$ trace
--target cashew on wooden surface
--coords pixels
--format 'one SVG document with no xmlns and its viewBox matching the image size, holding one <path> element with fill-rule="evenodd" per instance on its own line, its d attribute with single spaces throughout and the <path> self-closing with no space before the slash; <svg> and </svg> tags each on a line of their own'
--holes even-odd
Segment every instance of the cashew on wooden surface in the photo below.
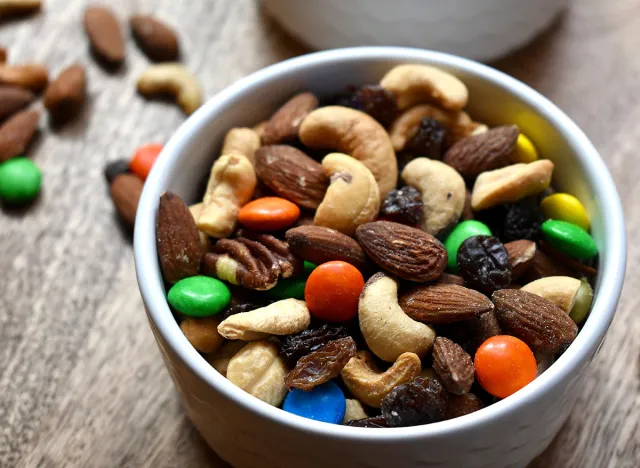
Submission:
<svg viewBox="0 0 640 468">
<path fill-rule="evenodd" d="M 170 94 L 175 97 L 177 103 L 187 115 L 192 113 L 202 104 L 202 97 L 200 85 L 195 76 L 183 65 L 179 63 L 159 63 L 151 66 L 139 76 L 137 83 L 137 88 L 139 93 L 146 97 L 153 97 Z"/>
</svg>

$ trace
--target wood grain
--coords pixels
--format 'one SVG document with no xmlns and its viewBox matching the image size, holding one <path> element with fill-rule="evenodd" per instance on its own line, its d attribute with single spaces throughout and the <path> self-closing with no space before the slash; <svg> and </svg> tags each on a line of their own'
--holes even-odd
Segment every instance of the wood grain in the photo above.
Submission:
<svg viewBox="0 0 640 468">
<path fill-rule="evenodd" d="M 149 61 L 129 42 L 125 67 L 116 72 L 107 73 L 91 59 L 81 26 L 84 0 L 48 0 L 41 14 L 0 25 L 0 44 L 8 47 L 10 62 L 45 62 L 54 74 L 74 62 L 85 64 L 88 70 L 90 105 L 76 123 L 53 132 L 42 118 L 42 134 L 29 153 L 44 170 L 44 191 L 37 203 L 27 210 L 0 210 L 0 467 L 47 467 L 70 466 L 115 467 L 225 466 L 204 444 L 182 411 L 147 324 L 135 282 L 130 237 L 116 222 L 101 171 L 105 161 L 128 156 L 142 143 L 165 141 L 184 118 L 179 110 L 168 103 L 147 103 L 136 95 L 134 83 Z M 495 65 L 545 93 L 579 123 L 597 146 L 613 174 L 625 206 L 630 245 L 627 281 L 616 319 L 581 388 L 576 390 L 576 409 L 553 444 L 532 467 L 640 467 L 640 339 L 637 298 L 640 231 L 640 211 L 632 209 L 640 196 L 638 155 L 640 107 L 640 6 L 636 0 L 576 0 L 569 12 L 538 40 Z M 181 35 L 184 62 L 200 77 L 207 97 L 251 71 L 305 51 L 260 12 L 253 0 L 139 1 L 114 0 L 109 2 L 123 19 L 133 12 L 154 13 L 170 22 Z"/>
</svg>

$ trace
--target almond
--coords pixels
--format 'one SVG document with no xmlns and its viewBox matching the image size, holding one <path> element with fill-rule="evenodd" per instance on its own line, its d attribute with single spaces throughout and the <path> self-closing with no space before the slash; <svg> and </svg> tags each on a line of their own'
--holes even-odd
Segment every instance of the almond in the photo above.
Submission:
<svg viewBox="0 0 640 468">
<path fill-rule="evenodd" d="M 512 268 L 512 281 L 514 281 L 521 277 L 531 265 L 537 250 L 536 243 L 529 240 L 517 240 L 504 244 L 505 249 L 507 250 Z"/>
<path fill-rule="evenodd" d="M 156 227 L 157 247 L 161 270 L 166 281 L 170 283 L 175 283 L 182 279 L 198 274 L 201 258 L 203 254 L 198 230 L 194 219 L 185 202 L 177 195 L 171 192 L 165 192 L 160 198 L 157 216 Z"/>
<path fill-rule="evenodd" d="M 28 147 L 36 131 L 40 115 L 39 111 L 27 110 L 19 112 L 5 122 L 0 128 L 0 162 L 5 161 L 9 159 L 22 154 Z"/>
<path fill-rule="evenodd" d="M 2 64 L 6 62 L 8 54 L 7 49 L 4 47 L 0 46 L 0 64 Z"/>
<path fill-rule="evenodd" d="M 286 234 L 286 239 L 293 254 L 298 257 L 316 264 L 321 264 L 330 261 L 337 260 L 344 261 L 351 264 L 362 271 L 367 269 L 367 258 L 364 252 L 358 243 L 350 237 L 333 229 L 325 227 L 308 225 L 289 229 Z"/>
<path fill-rule="evenodd" d="M 460 395 L 448 395 L 447 404 L 445 412 L 445 420 L 456 418 L 479 410 L 485 407 L 481 399 L 471 393 L 467 393 Z"/>
<path fill-rule="evenodd" d="M 593 277 L 598 273 L 596 269 L 577 260 L 558 250 L 551 246 L 545 241 L 541 240 L 539 243 L 539 248 L 552 260 L 558 263 L 558 264 L 566 266 L 567 269 L 574 270 L 582 275 Z M 578 277 L 580 275 L 572 275 Z"/>
<path fill-rule="evenodd" d="M 2 19 L 29 14 L 39 10 L 41 7 L 41 0 L 0 0 L 0 19 Z"/>
<path fill-rule="evenodd" d="M 399 303 L 404 312 L 410 317 L 415 320 L 427 323 L 441 324 L 470 319 L 480 314 L 493 310 L 493 303 L 484 295 L 477 291 L 453 284 L 439 284 L 417 286 L 400 295 Z"/>
<path fill-rule="evenodd" d="M 20 65 L 9 66 L 5 64 L 0 66 L 0 84 L 7 85 L 16 86 L 30 90 L 35 93 L 39 93 L 47 86 L 48 80 L 48 71 L 45 66 L 36 64 Z"/>
<path fill-rule="evenodd" d="M 58 122 L 66 120 L 76 115 L 83 105 L 86 97 L 86 74 L 84 68 L 80 65 L 72 65 L 61 72 L 57 79 L 50 84 L 47 89 L 44 96 L 44 104 L 53 120 Z"/>
<path fill-rule="evenodd" d="M 360 225 L 356 231 L 357 239 L 367 255 L 379 266 L 385 270 L 403 279 L 419 282 L 426 282 L 436 279 L 442 274 L 447 263 L 447 253 L 445 248 L 436 238 L 421 230 L 397 223 L 385 221 L 377 221 Z"/>
<path fill-rule="evenodd" d="M 443 337 L 437 337 L 434 343 L 433 352 L 433 368 L 439 376 L 442 383 L 447 390 L 453 394 L 460 395 L 469 392 L 474 381 L 475 370 L 471 357 L 461 346 L 447 338 Z"/>
<path fill-rule="evenodd" d="M 461 276 L 453 274 L 448 273 L 444 273 L 438 278 L 437 282 L 441 284 L 448 284 L 461 286 L 465 286 L 465 282 L 463 278 Z"/>
<path fill-rule="evenodd" d="M 121 174 L 114 179 L 110 187 L 110 191 L 113 202 L 120 216 L 126 223 L 132 227 L 135 223 L 138 202 L 143 189 L 143 181 L 136 176 L 131 174 Z"/>
<path fill-rule="evenodd" d="M 31 91 L 19 87 L 11 86 L 0 86 L 0 121 L 9 117 L 25 107 L 33 101 L 35 97 Z"/>
<path fill-rule="evenodd" d="M 530 265 L 522 275 L 522 279 L 524 283 L 532 282 L 538 279 L 550 276 L 576 276 L 574 272 L 563 264 L 556 261 L 547 255 L 540 249 L 536 249 L 536 251 Z"/>
<path fill-rule="evenodd" d="M 262 140 L 264 145 L 271 145 L 287 141 L 293 140 L 297 137 L 299 126 L 307 115 L 318 106 L 318 100 L 311 92 L 305 92 L 297 95 L 290 99 L 274 113 L 264 129 Z"/>
<path fill-rule="evenodd" d="M 514 125 L 495 127 L 486 132 L 464 138 L 452 146 L 445 154 L 444 161 L 455 169 L 466 179 L 473 179 L 483 172 L 500 168 L 509 164 L 508 155 L 514 151 L 519 133 L 518 127 Z"/>
<path fill-rule="evenodd" d="M 106 7 L 96 6 L 90 6 L 85 10 L 84 19 L 84 27 L 92 48 L 96 55 L 107 64 L 112 66 L 121 64 L 125 57 L 125 45 L 122 30 L 118 19 L 112 11 Z"/>
<path fill-rule="evenodd" d="M 486 312 L 477 317 L 475 321 L 475 335 L 472 344 L 476 350 L 481 345 L 489 338 L 502 334 L 502 332 L 494 310 Z"/>
<path fill-rule="evenodd" d="M 179 56 L 179 45 L 177 36 L 174 30 L 159 20 L 149 15 L 133 15 L 129 21 L 132 33 L 140 49 L 151 59 L 155 61 L 168 62 L 177 60 Z"/>
<path fill-rule="evenodd" d="M 575 339 L 578 330 L 576 325 L 567 313 L 546 299 L 531 293 L 521 290 L 506 289 L 493 292 L 492 299 L 496 308 L 496 315 L 501 326 L 507 333 L 521 339 L 535 352 L 546 354 L 556 354 L 565 350 Z"/>
<path fill-rule="evenodd" d="M 258 178 L 268 187 L 278 195 L 291 201 L 304 208 L 317 209 L 324 197 L 329 185 L 329 179 L 321 165 L 301 151 L 291 146 L 281 145 L 262 146 L 255 153 L 255 161 L 254 165 Z"/>
</svg>

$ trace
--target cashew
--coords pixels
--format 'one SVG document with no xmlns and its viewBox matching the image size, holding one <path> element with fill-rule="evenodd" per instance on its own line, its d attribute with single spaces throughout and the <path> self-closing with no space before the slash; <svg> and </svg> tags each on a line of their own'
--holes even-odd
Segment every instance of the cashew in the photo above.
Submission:
<svg viewBox="0 0 640 468">
<path fill-rule="evenodd" d="M 212 246 L 209 238 L 207 234 L 203 231 L 199 231 L 200 243 L 204 253 L 209 252 Z M 189 210 L 196 221 L 196 223 L 201 213 L 202 207 L 202 203 L 197 203 L 189 206 Z"/>
<path fill-rule="evenodd" d="M 490 129 L 487 125 L 475 122 L 473 122 L 473 128 L 469 135 L 469 136 L 473 136 L 485 133 Z"/>
<path fill-rule="evenodd" d="M 206 355 L 207 362 L 222 375 L 226 377 L 229 363 L 232 358 L 243 348 L 248 345 L 246 341 L 225 341 L 217 351 Z"/>
<path fill-rule="evenodd" d="M 500 204 L 516 202 L 526 197 L 540 193 L 549 186 L 554 166 L 550 160 L 539 160 L 531 163 L 521 163 L 494 170 L 481 173 L 477 178 L 473 188 L 471 201 L 473 210 L 484 210 Z"/>
<path fill-rule="evenodd" d="M 269 122 L 268 120 L 263 120 L 252 127 L 251 129 L 262 139 L 264 132 L 265 129 Z"/>
<path fill-rule="evenodd" d="M 346 399 L 346 408 L 344 417 L 342 422 L 348 422 L 346 421 L 365 419 L 369 417 L 364 410 L 361 403 L 356 399 Z"/>
<path fill-rule="evenodd" d="M 243 313 L 232 315 L 218 325 L 218 332 L 227 339 L 249 341 L 259 340 L 271 335 L 287 335 L 300 332 L 306 329 L 310 323 L 310 314 L 305 302 L 300 300 L 290 298 L 273 303 L 267 306 Z"/>
<path fill-rule="evenodd" d="M 374 408 L 379 408 L 385 396 L 397 386 L 412 380 L 419 374 L 421 367 L 421 360 L 416 354 L 409 352 L 401 354 L 390 368 L 383 373 L 377 369 L 370 353 L 366 351 L 359 351 L 355 357 L 351 358 L 341 372 L 342 379 L 350 392 L 362 402 Z"/>
<path fill-rule="evenodd" d="M 421 192 L 423 204 L 423 215 L 421 225 L 421 229 L 432 235 L 436 236 L 457 222 L 464 208 L 466 195 L 465 183 L 461 175 L 453 168 L 439 161 L 422 158 L 416 158 L 404 167 L 402 174 L 402 180 L 408 185 L 414 186 Z"/>
<path fill-rule="evenodd" d="M 241 207 L 251 199 L 257 182 L 256 175 L 252 164 L 245 156 L 238 154 L 228 154 L 220 157 L 213 165 L 204 197 L 200 214 L 197 221 L 198 228 L 210 236 L 218 238 L 228 237 L 232 234 L 236 226 L 238 213 Z"/>
<path fill-rule="evenodd" d="M 536 280 L 523 286 L 520 290 L 529 292 L 545 298 L 559 307 L 568 313 L 572 310 L 578 291 L 582 283 L 577 279 L 565 276 L 551 276 Z"/>
<path fill-rule="evenodd" d="M 452 137 L 452 142 L 469 135 L 473 127 L 473 122 L 467 113 L 463 111 L 451 111 L 443 110 L 428 104 L 420 104 L 412 107 L 403 112 L 392 124 L 389 130 L 390 139 L 396 152 L 404 149 L 407 142 L 412 138 L 420 124 L 421 120 L 428 117 L 433 118 L 447 128 Z"/>
<path fill-rule="evenodd" d="M 423 356 L 432 348 L 435 338 L 435 334 L 432 328 L 422 323 L 415 321 L 406 315 L 399 306 L 397 297 L 398 283 L 392 278 L 382 273 L 377 273 L 367 281 L 360 297 L 358 308 L 359 323 L 362 334 L 371 351 L 380 358 L 389 362 L 393 362 L 402 354 L 408 352 L 414 353 L 419 356 Z"/>
<path fill-rule="evenodd" d="M 279 406 L 283 401 L 287 393 L 287 389 L 283 381 L 288 371 L 284 362 L 279 356 L 278 344 L 266 340 L 251 343 L 240 350 L 229 362 L 226 375 L 229 381 L 248 393 L 273 406 Z"/>
<path fill-rule="evenodd" d="M 178 104 L 187 115 L 192 113 L 202 104 L 202 99 L 200 86 L 194 75 L 190 72 L 181 63 L 163 63 L 152 65 L 138 78 L 137 85 L 137 89 L 139 93 L 146 97 L 152 97 L 160 95 L 169 94 L 174 96 Z"/>
<path fill-rule="evenodd" d="M 220 154 L 223 155 L 234 153 L 243 155 L 254 165 L 254 154 L 261 145 L 261 138 L 255 131 L 249 128 L 233 128 L 227 132 L 224 140 L 222 149 Z"/>
<path fill-rule="evenodd" d="M 451 74 L 433 66 L 416 64 L 404 64 L 393 68 L 380 80 L 380 85 L 395 94 L 398 107 L 402 110 L 419 102 L 434 102 L 447 110 L 460 110 L 466 106 L 468 98 L 468 91 L 463 82 Z"/>
<path fill-rule="evenodd" d="M 395 188 L 397 183 L 397 162 L 394 150 L 386 130 L 374 119 L 365 113 L 349 108 L 338 106 L 327 106 L 312 111 L 303 121 L 299 130 L 299 138 L 305 145 L 315 148 L 333 148 L 340 152 L 347 154 L 363 163 L 372 173 L 379 185 L 380 198 L 384 199 L 388 192 Z"/>
<path fill-rule="evenodd" d="M 224 342 L 224 338 L 218 333 L 217 328 L 220 322 L 217 318 L 210 317 L 201 319 L 189 318 L 185 319 L 180 325 L 182 332 L 195 349 L 203 353 L 211 353 L 216 351 Z"/>
<path fill-rule="evenodd" d="M 341 153 L 331 153 L 323 159 L 322 164 L 324 171 L 331 178 L 331 182 L 323 200 L 317 209 L 314 219 L 314 224 L 334 229 L 348 235 L 353 235 L 359 225 L 372 221 L 377 217 L 380 206 L 380 199 L 378 186 L 373 175 L 366 166 L 357 160 Z"/>
</svg>

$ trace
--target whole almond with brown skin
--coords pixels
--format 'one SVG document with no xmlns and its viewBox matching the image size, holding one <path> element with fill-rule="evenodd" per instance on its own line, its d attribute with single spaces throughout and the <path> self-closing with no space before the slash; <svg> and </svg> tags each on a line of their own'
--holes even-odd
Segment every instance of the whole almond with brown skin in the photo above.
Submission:
<svg viewBox="0 0 640 468">
<path fill-rule="evenodd" d="M 318 106 L 318 100 L 311 92 L 304 92 L 293 97 L 275 112 L 265 127 L 263 132 L 262 139 L 264 145 L 272 145 L 287 141 L 294 140 L 297 136 L 299 126 L 307 115 Z"/>
<path fill-rule="evenodd" d="M 531 265 L 537 250 L 537 247 L 535 242 L 528 240 L 517 240 L 503 244 L 508 253 L 512 269 L 512 281 L 519 279 L 527 270 Z"/>
<path fill-rule="evenodd" d="M 552 261 L 565 266 L 569 269 L 574 271 L 574 277 L 579 277 L 581 274 L 589 277 L 594 277 L 597 273 L 596 269 L 579 261 L 556 249 L 543 240 L 539 240 L 539 249 L 547 255 Z"/>
<path fill-rule="evenodd" d="M 28 147 L 36 131 L 40 115 L 39 111 L 25 110 L 17 113 L 10 118 L 0 126 L 0 162 L 2 162 L 19 155 L 23 154 Z"/>
<path fill-rule="evenodd" d="M 121 174 L 114 179 L 111 184 L 110 189 L 111 196 L 116 209 L 123 220 L 132 227 L 135 223 L 135 219 L 139 200 L 143 189 L 143 181 L 136 176 L 131 174 Z"/>
<path fill-rule="evenodd" d="M 5 47 L 0 46 L 0 64 L 2 64 L 6 62 L 7 56 L 8 55 L 7 50 Z"/>
<path fill-rule="evenodd" d="M 437 337 L 434 343 L 432 355 L 433 357 L 433 368 L 439 376 L 442 383 L 447 390 L 453 394 L 460 395 L 469 392 L 474 381 L 475 370 L 471 357 L 461 346 L 447 338 L 443 337 Z"/>
<path fill-rule="evenodd" d="M 480 292 L 457 285 L 437 283 L 438 284 L 416 286 L 400 295 L 398 302 L 403 311 L 414 320 L 432 324 L 442 324 L 471 319 L 485 312 L 493 310 L 494 305 L 487 297 Z"/>
<path fill-rule="evenodd" d="M 1 121 L 9 117 L 25 107 L 33 101 L 35 97 L 33 93 L 26 89 L 14 86 L 6 86 L 2 85 L 0 88 L 0 121 Z"/>
<path fill-rule="evenodd" d="M 86 74 L 84 68 L 80 65 L 72 65 L 61 72 L 57 79 L 50 84 L 47 89 L 44 96 L 44 104 L 53 120 L 59 122 L 70 118 L 76 115 L 82 107 L 85 101 L 86 95 Z"/>
<path fill-rule="evenodd" d="M 456 418 L 482 409 L 484 406 L 483 401 L 472 393 L 467 393 L 460 395 L 448 395 L 447 404 L 445 411 L 445 420 Z"/>
<path fill-rule="evenodd" d="M 568 276 L 575 277 L 576 273 L 565 265 L 549 257 L 540 249 L 536 249 L 536 251 L 530 265 L 523 274 L 522 277 L 523 284 L 539 279 L 550 276 Z"/>
<path fill-rule="evenodd" d="M 437 282 L 441 284 L 448 284 L 461 286 L 465 286 L 465 282 L 464 280 L 461 276 L 453 274 L 448 273 L 444 272 L 438 279 Z"/>
<path fill-rule="evenodd" d="M 497 317 L 501 327 L 506 333 L 521 339 L 535 352 L 554 355 L 563 351 L 572 343 L 576 336 L 578 330 L 576 324 L 563 310 L 546 299 L 526 291 L 510 289 L 495 291 L 492 296 Z"/>
<path fill-rule="evenodd" d="M 500 168 L 509 164 L 509 154 L 514 151 L 519 133 L 518 127 L 514 125 L 495 127 L 484 133 L 463 138 L 451 147 L 444 156 L 444 162 L 454 168 L 466 179 L 472 179 L 483 172 Z"/>
<path fill-rule="evenodd" d="M 118 65 L 124 60 L 125 54 L 125 44 L 122 31 L 119 20 L 111 10 L 105 7 L 99 6 L 90 6 L 85 10 L 84 19 L 84 27 L 92 48 L 98 57 L 110 65 Z"/>
<path fill-rule="evenodd" d="M 41 0 L 0 0 L 0 19 L 10 18 L 24 15 L 32 13 L 40 9 L 41 7 Z"/>
<path fill-rule="evenodd" d="M 472 354 L 475 354 L 475 350 L 489 338 L 503 334 L 500 327 L 494 310 L 482 314 L 475 319 L 475 335 L 473 341 L 474 350 Z"/>
<path fill-rule="evenodd" d="M 137 43 L 142 50 L 151 60 L 163 62 L 176 61 L 179 56 L 179 45 L 177 35 L 173 29 L 157 19 L 149 15 L 132 15 L 129 21 L 132 33 Z"/>
<path fill-rule="evenodd" d="M 12 66 L 4 64 L 0 66 L 0 84 L 21 87 L 37 93 L 41 92 L 47 86 L 48 80 L 48 70 L 45 66 L 36 64 L 20 65 L 16 65 Z"/>
<path fill-rule="evenodd" d="M 303 208 L 316 209 L 322 201 L 329 185 L 329 178 L 320 164 L 301 151 L 291 146 L 283 145 L 271 145 L 259 148 L 254 154 L 254 168 L 259 179 L 279 196 L 292 201 Z"/>
<path fill-rule="evenodd" d="M 381 268 L 403 279 L 419 282 L 425 282 L 437 279 L 443 272 L 447 263 L 447 253 L 442 243 L 432 236 L 424 231 L 401 224 L 387 221 L 376 221 L 360 225 L 356 231 L 356 237 L 366 254 Z"/>
<path fill-rule="evenodd" d="M 161 195 L 159 202 L 156 224 L 157 249 L 162 273 L 165 280 L 170 283 L 175 283 L 185 278 L 197 275 L 200 269 L 200 262 L 203 254 L 198 231 L 195 220 L 182 198 L 171 192 L 166 192 Z"/>
<path fill-rule="evenodd" d="M 349 263 L 362 271 L 366 271 L 368 266 L 367 258 L 362 248 L 354 239 L 340 232 L 330 228 L 319 226 L 308 225 L 289 229 L 286 233 L 285 237 L 291 251 L 295 256 L 316 264 L 321 264 L 330 261 L 339 260 Z"/>
</svg>

